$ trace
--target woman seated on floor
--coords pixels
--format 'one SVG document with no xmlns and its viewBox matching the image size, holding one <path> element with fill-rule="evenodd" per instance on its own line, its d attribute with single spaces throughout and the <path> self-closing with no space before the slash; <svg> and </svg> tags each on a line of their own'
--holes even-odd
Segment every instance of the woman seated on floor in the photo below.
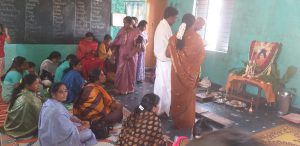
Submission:
<svg viewBox="0 0 300 146">
<path fill-rule="evenodd" d="M 11 99 L 11 95 L 12 95 L 14 89 L 18 87 L 22 78 L 23 78 L 26 73 L 25 74 L 25 70 L 27 70 L 27 62 L 25 58 L 20 56 L 18 56 L 13 59 L 13 63 L 4 76 L 2 76 L 2 97 L 4 102 L 9 103 Z"/>
<path fill-rule="evenodd" d="M 106 90 L 101 87 L 101 84 L 105 82 L 106 79 L 104 73 L 99 69 L 95 69 L 89 73 L 89 82 L 85 84 L 83 88 L 82 89 L 81 94 L 76 100 L 74 104 L 73 111 L 74 115 L 76 115 L 79 119 L 84 120 L 86 120 L 92 122 L 98 122 L 103 121 L 111 126 L 118 122 L 121 122 L 123 116 L 122 109 L 122 105 L 113 100 L 111 96 L 106 92 Z"/>
<path fill-rule="evenodd" d="M 54 78 L 55 71 L 61 58 L 61 54 L 59 52 L 55 51 L 51 52 L 47 59 L 46 59 L 41 63 L 40 67 L 40 71 L 39 73 L 42 80 L 51 80 L 49 81 L 53 82 Z"/>
<path fill-rule="evenodd" d="M 81 74 L 82 66 L 79 59 L 78 60 L 77 58 L 70 61 L 70 68 L 66 69 L 63 76 L 62 81 L 67 87 L 69 91 L 69 93 L 65 102 L 66 103 L 73 103 L 78 96 L 79 96 L 81 89 L 82 86 L 84 85 L 85 81 L 82 76 Z"/>
<path fill-rule="evenodd" d="M 81 59 L 82 69 L 82 74 L 84 79 L 87 80 L 88 80 L 88 76 L 91 71 L 98 68 L 103 69 L 103 63 L 96 55 L 94 51 L 93 53 L 89 54 L 85 57 Z"/>
<path fill-rule="evenodd" d="M 38 128 L 39 128 L 38 136 L 39 138 L 39 144 L 42 146 L 89 146 L 97 144 L 95 136 L 89 128 L 89 122 L 85 122 L 80 120 L 75 116 L 71 116 L 67 110 L 62 103 L 66 100 L 68 93 L 66 86 L 62 83 L 54 83 L 50 90 L 51 96 L 52 98 L 47 100 L 43 105 L 41 110 Z"/>
<path fill-rule="evenodd" d="M 165 140 L 164 142 L 162 131 L 161 122 L 157 115 L 158 108 L 157 107 L 159 100 L 160 100 L 158 96 L 154 94 L 146 94 L 143 98 L 140 105 L 135 109 L 134 113 L 130 115 L 124 123 L 116 145 L 118 146 L 129 145 L 155 145 L 159 146 L 161 145 L 165 145 Z"/>
<path fill-rule="evenodd" d="M 70 54 L 65 58 L 67 59 L 63 61 L 57 68 L 55 72 L 54 81 L 55 82 L 61 82 L 63 76 L 64 70 L 70 67 L 70 61 L 76 58 L 77 58 L 74 54 Z"/>
<path fill-rule="evenodd" d="M 42 105 L 42 103 L 39 97 L 37 97 L 37 93 L 39 89 L 39 80 L 37 76 L 32 74 L 30 74 L 25 76 L 22 80 L 21 84 L 14 90 L 10 104 L 8 110 L 8 114 L 4 125 L 4 129 L 6 134 L 15 138 L 27 137 L 36 135 L 37 134 L 38 124 L 39 113 Z"/>
</svg>

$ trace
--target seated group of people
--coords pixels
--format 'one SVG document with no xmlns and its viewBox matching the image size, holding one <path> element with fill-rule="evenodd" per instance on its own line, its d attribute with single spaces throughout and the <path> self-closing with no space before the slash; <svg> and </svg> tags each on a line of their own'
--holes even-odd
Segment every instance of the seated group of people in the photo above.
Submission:
<svg viewBox="0 0 300 146">
<path fill-rule="evenodd" d="M 59 61 L 60 55 L 53 51 L 46 60 L 42 62 L 41 68 L 51 74 L 56 74 L 53 78 L 54 82 L 49 90 L 43 90 L 45 86 L 50 86 L 45 84 L 41 80 L 51 80 L 47 74 L 43 73 L 37 74 L 34 70 L 35 65 L 30 63 L 23 57 L 19 56 L 14 58 L 12 65 L 3 78 L 3 95 L 5 102 L 9 103 L 8 114 L 3 128 L 6 134 L 15 138 L 24 138 L 34 136 L 38 136 L 40 145 L 93 145 L 97 143 L 95 132 L 92 128 L 99 123 L 104 123 L 109 126 L 113 126 L 116 122 L 121 122 L 123 118 L 122 105 L 114 100 L 101 85 L 106 79 L 106 77 L 101 69 L 95 69 L 89 72 L 87 83 L 81 75 L 81 61 L 74 55 L 68 55 L 66 61 L 62 62 L 53 72 L 49 72 L 52 64 Z M 131 130 L 137 125 L 140 130 L 142 138 L 146 136 L 147 143 L 151 145 L 156 143 L 160 144 L 164 142 L 162 136 L 161 122 L 156 114 L 159 97 L 153 94 L 147 94 L 144 98 L 141 104 L 129 118 L 124 123 L 122 133 L 118 141 L 119 145 L 129 142 L 127 137 L 133 137 Z M 73 114 L 70 114 L 64 105 L 69 103 L 73 103 Z M 148 122 L 149 126 L 145 129 L 144 124 L 139 122 Z M 135 143 L 138 138 L 131 141 Z"/>
<path fill-rule="evenodd" d="M 103 75 L 99 70 L 95 70 L 89 75 L 90 79 L 95 79 L 95 81 L 87 83 L 83 88 L 82 93 L 83 96 L 79 97 L 74 104 L 73 116 L 63 105 L 67 98 L 68 90 L 64 83 L 54 83 L 50 89 L 51 97 L 42 104 L 40 98 L 36 96 L 39 86 L 39 80 L 37 76 L 32 74 L 26 75 L 23 79 L 19 87 L 13 95 L 18 95 L 11 101 L 8 114 L 4 129 L 7 135 L 17 138 L 38 135 L 39 144 L 47 146 L 58 145 L 70 145 L 79 146 L 84 145 L 88 146 L 97 144 L 96 138 L 90 127 L 91 122 L 105 121 L 110 124 L 121 121 L 122 117 L 122 112 L 120 112 L 121 105 L 112 100 L 105 90 L 99 84 L 103 79 Z M 143 98 L 140 104 L 128 118 L 123 122 L 123 126 L 116 145 L 118 146 L 129 145 L 167 145 L 163 137 L 161 122 L 157 114 L 158 109 L 157 106 L 160 99 L 156 94 L 146 94 Z M 183 145 L 194 146 L 198 145 L 205 146 L 209 146 L 213 144 L 217 146 L 258 146 L 262 145 L 258 141 L 246 134 L 238 131 L 224 130 L 213 132 L 206 132 L 202 130 L 197 130 L 205 134 L 201 138 L 197 137 L 193 141 L 186 138 L 181 138 L 173 144 L 176 146 L 185 146 Z M 100 101 L 102 104 L 95 104 Z"/>
<path fill-rule="evenodd" d="M 42 62 L 41 67 L 40 76 L 34 70 L 34 64 L 29 62 L 23 57 L 19 56 L 14 58 L 12 65 L 3 77 L 2 92 L 3 101 L 9 104 L 6 120 L 3 128 L 6 134 L 15 138 L 21 138 L 39 135 L 40 143 L 44 145 L 55 145 L 59 144 L 66 145 L 73 143 L 83 142 L 92 143 L 96 142 L 94 134 L 89 129 L 90 122 L 96 123 L 100 121 L 104 121 L 112 125 L 122 120 L 122 106 L 113 100 L 111 96 L 100 86 L 106 80 L 104 73 L 99 69 L 95 69 L 89 73 L 87 84 L 81 74 L 81 67 L 80 60 L 74 55 L 68 55 L 66 60 L 57 67 L 61 55 L 57 52 L 52 52 L 47 59 Z M 74 103 L 73 112 L 74 116 L 70 115 L 64 104 L 66 103 Z M 46 88 L 52 86 L 48 91 Z M 50 80 L 50 83 L 44 82 Z M 52 81 L 55 83 L 51 86 Z M 57 139 L 53 137 L 58 136 Z M 53 79 L 50 78 L 52 75 Z"/>
<path fill-rule="evenodd" d="M 49 90 L 51 96 L 46 101 L 38 95 L 40 83 L 38 76 L 34 74 L 29 74 L 24 77 L 17 88 L 13 92 L 4 129 L 7 134 L 15 138 L 19 138 L 31 136 L 38 136 L 39 143 L 42 145 L 71 145 L 78 146 L 84 145 L 88 146 L 98 143 L 95 135 L 91 129 L 91 124 L 104 121 L 110 125 L 121 121 L 123 114 L 121 105 L 112 99 L 110 95 L 100 86 L 105 80 L 105 76 L 101 70 L 97 69 L 89 73 L 89 80 L 82 88 L 80 92 L 80 96 L 75 100 L 73 108 L 73 115 L 65 108 L 64 104 L 67 98 L 69 91 L 66 85 L 62 82 L 54 83 Z M 127 145 L 166 145 L 163 135 L 161 122 L 157 114 L 158 109 L 158 105 L 160 98 L 156 95 L 151 93 L 144 96 L 140 104 L 135 109 L 133 113 L 123 122 L 123 126 L 116 145 L 120 146 Z M 206 146 L 213 144 L 217 146 L 221 144 L 225 146 L 229 145 L 232 146 L 260 146 L 260 143 L 248 135 L 238 131 L 224 130 L 208 133 L 199 138 L 192 140 L 187 140 L 187 138 L 181 138 L 173 144 L 193 146 L 197 145 Z"/>
<path fill-rule="evenodd" d="M 87 72 L 86 80 L 82 75 L 82 61 L 72 54 L 68 55 L 65 61 L 58 65 L 61 57 L 60 52 L 52 52 L 47 59 L 42 62 L 39 75 L 34 70 L 35 65 L 29 62 L 23 57 L 19 56 L 14 58 L 13 62 L 7 73 L 3 76 L 2 95 L 4 101 L 9 103 L 8 114 L 3 128 L 6 134 L 15 138 L 23 138 L 33 136 L 38 136 L 39 144 L 48 146 L 57 145 L 84 145 L 88 146 L 97 144 L 97 138 L 100 138 L 98 129 L 103 128 L 98 126 L 112 126 L 116 123 L 121 122 L 123 118 L 122 105 L 114 100 L 102 86 L 106 79 L 104 72 L 99 67 Z M 156 95 L 151 93 L 144 96 L 141 102 L 130 116 L 123 122 L 123 126 L 116 145 L 167 145 L 163 137 L 161 122 L 157 115 L 158 105 L 160 98 Z M 64 106 L 69 103 L 73 103 L 73 114 Z M 191 145 L 199 140 L 193 140 L 188 142 L 182 142 L 182 144 L 187 143 Z M 219 137 L 225 136 L 221 131 Z M 201 145 L 206 146 L 203 141 Z M 48 90 L 43 89 L 50 87 Z M 242 145 L 247 143 L 239 143 Z M 232 140 L 229 137 L 228 141 Z M 209 136 L 202 136 L 204 138 Z"/>
<path fill-rule="evenodd" d="M 67 85 L 62 82 L 53 83 L 49 91 L 50 97 L 46 99 L 39 96 L 40 80 L 36 74 L 28 74 L 23 77 L 18 87 L 14 89 L 10 102 L 7 118 L 4 126 L 4 130 L 6 134 L 15 138 L 22 138 L 32 136 L 38 136 L 39 142 L 42 145 L 95 145 L 97 142 L 96 137 L 91 128 L 94 123 L 105 123 L 111 126 L 123 119 L 122 106 L 118 103 L 103 89 L 101 85 L 105 80 L 105 76 L 100 69 L 95 69 L 89 73 L 88 82 L 84 84 L 80 91 L 79 97 L 75 99 L 73 107 L 73 115 L 71 115 L 64 105 L 68 98 L 68 93 L 73 92 L 68 89 Z M 152 94 L 146 94 L 141 103 L 136 109 L 133 114 L 129 116 L 123 124 L 123 128 L 118 141 L 118 145 L 121 145 L 135 143 L 138 145 L 143 143 L 151 145 L 164 143 L 162 136 L 161 122 L 156 114 L 157 110 L 157 105 L 159 101 L 159 96 Z M 145 141 L 140 141 L 140 138 L 145 138 Z M 134 129 L 136 133 L 132 132 Z"/>
<path fill-rule="evenodd" d="M 87 80 L 88 78 L 88 73 L 92 70 L 96 68 L 99 68 L 103 70 L 108 76 L 108 81 L 113 81 L 114 79 L 114 75 L 116 71 L 116 54 L 115 50 L 111 48 L 110 43 L 111 45 L 112 38 L 109 34 L 105 35 L 103 40 L 98 46 L 98 42 L 95 39 L 93 33 L 89 32 L 87 33 L 86 33 L 84 38 L 81 39 L 78 45 L 78 47 L 76 51 L 76 57 L 80 60 L 83 67 L 82 68 L 82 72 L 83 78 Z"/>
<path fill-rule="evenodd" d="M 76 53 L 77 58 L 81 60 L 82 68 L 82 72 L 83 78 L 87 80 L 88 72 L 96 68 L 101 68 L 107 76 L 107 80 L 114 81 L 114 94 L 129 94 L 134 92 L 134 87 L 136 83 L 142 83 L 145 78 L 145 67 L 144 63 L 146 44 L 147 46 L 148 40 L 147 33 L 145 32 L 147 24 L 146 20 L 141 20 L 138 24 L 138 21 L 132 17 L 126 16 L 123 20 L 124 26 L 120 30 L 114 40 L 111 43 L 112 38 L 108 35 L 105 36 L 103 42 L 99 44 L 93 34 L 94 33 L 89 32 L 85 34 L 85 37 L 80 40 L 77 48 Z"/>
</svg>

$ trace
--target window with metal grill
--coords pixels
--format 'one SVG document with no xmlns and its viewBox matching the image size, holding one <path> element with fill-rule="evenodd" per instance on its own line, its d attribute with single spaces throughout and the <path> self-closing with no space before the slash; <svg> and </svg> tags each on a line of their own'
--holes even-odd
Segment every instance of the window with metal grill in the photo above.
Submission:
<svg viewBox="0 0 300 146">
<path fill-rule="evenodd" d="M 195 5 L 195 16 L 204 18 L 206 20 L 206 24 L 205 25 L 199 33 L 200 33 L 204 40 L 205 41 L 206 49 L 207 50 L 215 51 L 220 52 L 227 52 L 229 43 L 230 34 L 232 18 L 233 12 L 234 0 L 196 0 Z"/>
</svg>

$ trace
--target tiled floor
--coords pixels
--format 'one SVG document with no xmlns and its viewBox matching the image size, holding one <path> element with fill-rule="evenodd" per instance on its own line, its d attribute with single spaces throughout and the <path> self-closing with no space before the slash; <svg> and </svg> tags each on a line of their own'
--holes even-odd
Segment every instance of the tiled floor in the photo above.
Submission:
<svg viewBox="0 0 300 146">
<path fill-rule="evenodd" d="M 249 132 L 255 133 L 277 126 L 281 124 L 287 123 L 287 122 L 278 117 L 277 114 L 276 108 L 272 107 L 261 106 L 256 112 L 249 113 L 247 109 L 239 109 L 228 106 L 229 105 L 220 104 L 213 102 L 202 103 L 196 102 L 196 106 L 213 113 L 228 119 L 235 123 L 231 126 L 234 128 L 239 128 Z M 142 98 L 145 94 L 153 92 L 153 83 L 149 82 L 145 82 L 136 85 L 136 89 L 134 93 L 128 95 L 114 96 L 114 98 L 122 103 L 125 107 L 131 111 L 137 106 L 138 106 Z M 173 140 L 175 136 L 191 136 L 191 129 L 185 129 L 179 130 L 174 127 L 171 118 L 162 118 L 163 129 L 163 133 L 167 135 Z M 105 88 L 110 92 L 112 88 L 112 84 L 108 84 Z M 196 93 L 205 92 L 205 90 L 198 89 Z M 299 124 L 295 126 L 300 127 Z"/>
<path fill-rule="evenodd" d="M 141 100 L 144 94 L 151 93 L 153 92 L 153 83 L 147 82 L 142 82 L 144 83 L 137 84 L 134 93 L 127 95 L 121 95 L 115 96 L 113 97 L 124 105 L 122 106 L 124 106 L 131 111 L 132 111 L 139 105 Z M 168 118 L 169 119 L 162 119 L 164 134 L 165 134 L 171 137 L 172 140 L 176 135 L 184 135 L 189 136 L 191 135 L 190 131 L 192 130 L 190 129 L 186 129 L 178 130 L 173 127 L 172 120 Z M 111 85 L 109 85 L 106 88 L 109 92 L 111 88 Z"/>
<path fill-rule="evenodd" d="M 257 133 L 257 132 L 271 128 L 280 124 L 287 123 L 287 122 L 278 117 L 277 114 L 276 108 L 272 107 L 268 107 L 262 106 L 256 112 L 249 113 L 247 109 L 239 109 L 231 107 L 227 105 L 215 103 L 214 102 L 202 103 L 196 102 L 196 106 L 219 115 L 228 119 L 235 122 L 232 127 L 237 128 L 245 130 L 249 132 Z M 117 96 L 114 96 L 114 98 L 122 103 L 127 108 L 132 111 L 140 102 L 142 98 L 145 94 L 153 92 L 153 83 L 147 82 L 136 85 L 135 91 L 133 94 Z M 180 135 L 191 136 L 191 129 L 178 130 L 174 127 L 170 118 L 162 119 L 163 125 L 164 134 L 169 135 L 173 140 L 174 136 Z M 108 91 L 111 88 L 107 86 Z M 199 89 L 198 92 L 202 92 Z"/>
</svg>

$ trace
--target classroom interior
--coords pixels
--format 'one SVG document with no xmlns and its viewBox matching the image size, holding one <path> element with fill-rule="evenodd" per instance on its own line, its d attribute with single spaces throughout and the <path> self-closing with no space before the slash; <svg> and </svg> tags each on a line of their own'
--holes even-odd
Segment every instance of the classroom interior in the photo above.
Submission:
<svg viewBox="0 0 300 146">
<path fill-rule="evenodd" d="M 196 90 L 196 121 L 201 118 L 205 118 L 216 130 L 226 128 L 237 128 L 248 132 L 270 145 L 300 145 L 299 125 L 300 121 L 300 101 L 299 90 L 300 76 L 299 71 L 300 65 L 297 60 L 300 55 L 299 45 L 300 33 L 299 0 L 253 0 L 249 1 L 241 0 L 120 0 L 106 0 L 109 5 L 107 16 L 102 18 L 107 22 L 106 31 L 98 37 L 103 37 L 108 32 L 114 39 L 122 26 L 114 26 L 119 16 L 127 15 L 137 17 L 148 22 L 147 30 L 149 41 L 146 49 L 145 58 L 146 78 L 144 82 L 136 85 L 134 93 L 126 95 L 113 95 L 112 90 L 112 84 L 105 85 L 105 89 L 131 113 L 145 94 L 153 92 L 156 59 L 153 52 L 154 42 L 154 32 L 163 15 L 164 9 L 169 6 L 176 8 L 179 12 L 176 23 L 171 27 L 174 34 L 178 29 L 183 15 L 189 13 L 206 20 L 205 26 L 199 33 L 204 41 L 210 44 L 205 47 L 205 58 L 201 68 L 201 77 Z M 277 77 L 280 83 L 284 85 L 280 90 L 267 91 L 266 86 L 276 86 L 264 80 L 233 79 L 231 73 L 247 67 L 255 42 L 276 43 L 278 48 L 273 58 L 267 61 L 268 65 L 265 69 L 270 68 L 272 63 L 276 64 Z M 69 53 L 75 53 L 78 43 L 75 38 L 75 42 L 43 43 L 22 41 L 5 44 L 5 70 L 9 68 L 15 56 L 22 56 L 38 65 L 37 69 L 41 62 L 53 51 L 59 51 L 64 59 Z M 192 129 L 176 129 L 172 123 L 172 119 L 168 117 L 161 117 L 162 122 L 163 134 L 167 136 L 169 141 L 173 141 L 179 136 L 192 137 Z M 11 139 L 14 143 L 36 145 L 35 141 L 23 141 L 19 143 L 15 139 Z M 2 132 L 0 142 L 6 141 Z M 233 86 L 240 81 L 243 86 Z M 0 17 L 4 6 L 0 6 Z M 8 1 L 0 0 L 2 4 Z M 202 84 L 209 84 L 208 87 Z M 237 81 L 229 84 L 233 80 Z M 110 140 L 115 142 L 115 138 Z"/>
</svg>

